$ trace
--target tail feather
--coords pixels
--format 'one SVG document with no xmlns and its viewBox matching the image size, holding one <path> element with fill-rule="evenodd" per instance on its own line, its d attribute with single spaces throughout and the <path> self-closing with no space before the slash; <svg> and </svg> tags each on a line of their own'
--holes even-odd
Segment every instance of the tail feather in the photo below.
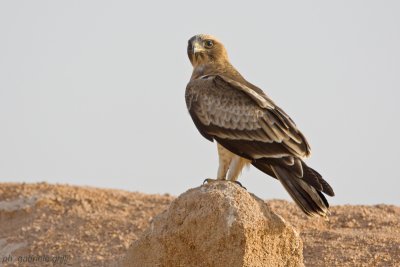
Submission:
<svg viewBox="0 0 400 267">
<path fill-rule="evenodd" d="M 323 192 L 330 196 L 334 196 L 335 195 L 333 190 L 331 187 L 322 177 L 317 171 L 308 166 L 303 162 L 302 163 L 302 167 L 304 172 L 303 179 L 308 183 L 318 189 L 318 190 Z"/>
<path fill-rule="evenodd" d="M 302 179 L 294 176 L 287 170 L 281 167 L 277 166 L 271 166 L 275 174 L 296 203 L 307 215 L 312 216 L 318 215 L 325 216 L 329 213 L 329 205 L 325 197 L 312 186 L 308 184 Z"/>
<path fill-rule="evenodd" d="M 288 166 L 268 163 L 261 161 L 253 162 L 253 165 L 262 171 L 278 179 L 295 202 L 308 216 L 325 216 L 329 214 L 329 204 L 322 192 L 326 193 L 328 195 L 333 196 L 334 192 L 327 182 L 322 178 L 320 174 L 302 162 L 303 172 L 303 177 L 298 177 L 295 172 L 292 172 Z"/>
</svg>

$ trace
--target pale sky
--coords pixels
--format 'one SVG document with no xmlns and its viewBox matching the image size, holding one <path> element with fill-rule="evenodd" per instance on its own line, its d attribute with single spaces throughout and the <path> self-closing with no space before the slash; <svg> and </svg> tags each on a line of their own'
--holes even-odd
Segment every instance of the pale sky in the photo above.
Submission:
<svg viewBox="0 0 400 267">
<path fill-rule="evenodd" d="M 205 178 L 216 176 L 218 160 L 215 144 L 208 142 L 197 131 L 186 110 L 184 93 L 192 68 L 186 54 L 187 39 L 199 32 L 216 35 L 227 47 L 232 63 L 248 80 L 261 88 L 292 117 L 310 142 L 313 154 L 307 163 L 320 172 L 335 190 L 336 197 L 327 199 L 333 204 L 372 204 L 379 203 L 400 204 L 399 150 L 400 146 L 400 1 L 237 1 L 142 1 L 0 1 L 0 182 L 35 182 L 64 183 L 154 193 L 167 193 L 178 195 L 190 188 L 200 185 Z M 255 169 L 245 170 L 240 180 L 248 190 L 265 199 L 277 198 L 290 199 L 280 183 Z"/>
</svg>

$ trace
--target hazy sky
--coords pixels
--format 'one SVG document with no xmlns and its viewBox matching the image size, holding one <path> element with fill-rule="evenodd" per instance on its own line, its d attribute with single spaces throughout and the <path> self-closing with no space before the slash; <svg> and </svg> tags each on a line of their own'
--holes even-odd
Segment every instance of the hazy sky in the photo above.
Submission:
<svg viewBox="0 0 400 267">
<path fill-rule="evenodd" d="M 232 62 L 247 79 L 260 87 L 291 116 L 310 142 L 313 154 L 308 164 L 320 172 L 336 191 L 336 198 L 328 198 L 332 204 L 385 203 L 400 204 L 399 150 L 400 146 L 400 1 L 267 1 L 234 3 L 230 1 L 122 1 L 38 1 L 0 1 L 0 182 L 36 182 L 63 183 L 122 189 L 150 193 L 169 193 L 177 195 L 192 187 L 200 185 L 205 178 L 217 176 L 217 154 L 215 144 L 208 142 L 196 130 L 186 110 L 184 91 L 192 70 L 186 54 L 187 39 L 198 33 L 209 33 L 218 37 L 226 46 Z M 265 199 L 290 198 L 279 182 L 252 168 L 244 172 L 240 181 L 252 192 Z"/>
</svg>

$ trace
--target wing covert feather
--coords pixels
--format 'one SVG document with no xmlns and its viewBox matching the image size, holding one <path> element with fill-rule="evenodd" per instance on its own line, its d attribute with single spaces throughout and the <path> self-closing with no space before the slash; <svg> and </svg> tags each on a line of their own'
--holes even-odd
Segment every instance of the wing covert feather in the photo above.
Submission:
<svg viewBox="0 0 400 267">
<path fill-rule="evenodd" d="M 273 103 L 265 94 L 261 94 L 249 87 L 238 82 L 221 75 L 208 75 L 191 81 L 186 88 L 186 102 L 188 110 L 201 134 L 210 140 L 215 139 L 224 140 L 224 143 L 231 142 L 232 152 L 239 154 L 245 154 L 250 158 L 272 157 L 271 152 L 276 153 L 276 156 L 290 156 L 305 157 L 310 154 L 309 146 L 306 140 L 289 116 Z"/>
</svg>

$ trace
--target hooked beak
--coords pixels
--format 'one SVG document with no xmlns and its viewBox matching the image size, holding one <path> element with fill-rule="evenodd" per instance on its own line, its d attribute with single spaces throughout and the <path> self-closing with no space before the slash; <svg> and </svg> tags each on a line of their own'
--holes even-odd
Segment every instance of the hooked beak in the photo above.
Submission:
<svg viewBox="0 0 400 267">
<path fill-rule="evenodd" d="M 200 43 L 196 41 L 195 43 L 194 41 L 193 48 L 193 53 L 195 54 L 200 53 L 204 51 L 205 51 L 205 50 Z"/>
</svg>

